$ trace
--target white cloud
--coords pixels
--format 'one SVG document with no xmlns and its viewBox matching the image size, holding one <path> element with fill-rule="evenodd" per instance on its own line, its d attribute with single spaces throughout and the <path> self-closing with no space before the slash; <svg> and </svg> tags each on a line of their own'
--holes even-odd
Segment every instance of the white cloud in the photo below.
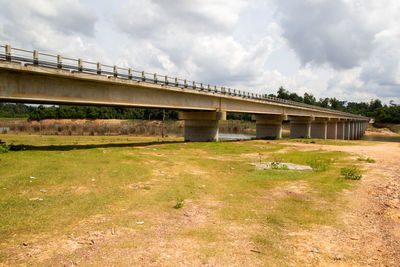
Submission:
<svg viewBox="0 0 400 267">
<path fill-rule="evenodd" d="M 300 94 L 311 92 L 317 97 L 334 97 L 345 100 L 356 101 L 380 97 L 387 102 L 392 98 L 399 102 L 400 80 L 400 32 L 399 28 L 400 4 L 397 0 L 378 1 L 356 0 L 306 0 L 302 1 L 288 0 L 255 0 L 251 1 L 239 0 L 178 0 L 174 1 L 154 0 L 117 1 L 73 0 L 56 1 L 44 0 L 0 0 L 2 11 L 0 15 L 0 38 L 2 43 L 9 43 L 20 48 L 35 49 L 111 64 L 115 64 L 158 73 L 259 93 L 275 93 L 281 85 L 293 92 Z"/>
</svg>

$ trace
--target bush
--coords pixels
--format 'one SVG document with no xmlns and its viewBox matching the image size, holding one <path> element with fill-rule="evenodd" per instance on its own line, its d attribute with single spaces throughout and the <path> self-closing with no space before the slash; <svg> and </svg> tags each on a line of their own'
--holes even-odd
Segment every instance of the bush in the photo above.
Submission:
<svg viewBox="0 0 400 267">
<path fill-rule="evenodd" d="M 347 167 L 341 168 L 341 174 L 345 179 L 352 180 L 360 180 L 362 177 L 361 171 L 355 166 L 351 166 Z"/>
<path fill-rule="evenodd" d="M 358 161 L 364 161 L 368 163 L 375 163 L 376 161 L 375 160 L 368 157 L 366 157 L 368 158 L 360 157 L 359 156 Z"/>
<path fill-rule="evenodd" d="M 184 199 L 182 198 L 178 198 L 176 203 L 174 207 L 175 209 L 179 209 L 183 207 L 184 205 Z"/>
<path fill-rule="evenodd" d="M 308 160 L 307 163 L 310 167 L 317 171 L 326 171 L 331 163 L 334 161 L 330 159 L 321 159 L 313 158 L 315 159 Z"/>
<path fill-rule="evenodd" d="M 9 146 L 5 143 L 0 142 L 0 154 L 5 153 L 6 153 L 10 150 Z"/>
</svg>

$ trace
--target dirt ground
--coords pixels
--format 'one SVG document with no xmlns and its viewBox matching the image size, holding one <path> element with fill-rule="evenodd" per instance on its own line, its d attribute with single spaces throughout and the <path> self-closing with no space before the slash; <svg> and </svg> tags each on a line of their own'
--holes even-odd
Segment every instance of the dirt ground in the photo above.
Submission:
<svg viewBox="0 0 400 267">
<path fill-rule="evenodd" d="M 305 144 L 294 144 L 305 149 L 319 149 L 348 152 L 375 159 L 377 163 L 364 163 L 365 172 L 358 188 L 354 190 L 344 192 L 344 197 L 348 201 L 347 210 L 342 214 L 343 228 L 339 229 L 326 226 L 299 233 L 292 233 L 297 236 L 298 243 L 295 249 L 296 256 L 304 259 L 307 264 L 325 266 L 333 265 L 350 266 L 400 266 L 400 143 L 374 143 L 373 145 L 363 146 L 340 146 Z M 305 249 L 300 248 L 313 246 L 321 253 L 304 253 Z"/>
<path fill-rule="evenodd" d="M 22 259 L 27 260 L 33 257 L 44 266 L 53 266 L 55 262 L 65 266 L 103 265 L 105 261 L 110 265 L 123 266 L 246 266 L 252 256 L 252 266 L 265 266 L 264 258 L 257 257 L 257 246 L 252 242 L 248 242 L 248 236 L 264 231 L 262 224 L 256 229 L 233 223 L 224 228 L 225 240 L 214 241 L 208 236 L 202 237 L 209 246 L 204 247 L 188 238 L 178 237 L 174 234 L 188 228 L 187 235 L 191 235 L 190 229 L 199 228 L 206 224 L 212 233 L 213 225 L 218 229 L 218 220 L 213 212 L 215 207 L 219 205 L 218 201 L 209 198 L 206 203 L 201 205 L 194 200 L 182 214 L 174 216 L 168 213 L 152 214 L 143 221 L 156 220 L 152 226 L 142 231 L 119 227 L 111 227 L 105 230 L 103 226 L 98 231 L 93 229 L 93 225 L 105 225 L 111 219 L 104 216 L 93 217 L 80 223 L 77 227 L 83 235 L 62 235 L 49 241 L 31 240 L 32 245 L 16 249 L 10 262 L 17 262 Z M 375 163 L 363 163 L 364 175 L 355 189 L 344 190 L 339 197 L 346 202 L 346 207 L 338 219 L 341 223 L 337 226 L 326 226 L 316 225 L 311 228 L 285 234 L 290 238 L 291 242 L 282 242 L 282 249 L 288 252 L 294 260 L 281 262 L 290 266 L 400 266 L 400 143 L 393 143 L 355 141 L 356 145 L 343 146 L 288 142 L 287 144 L 303 151 L 319 149 L 331 151 L 343 151 L 353 154 L 355 158 L 360 156 L 375 159 Z M 286 191 L 301 199 L 304 185 L 296 182 Z M 220 251 L 217 262 L 200 256 L 199 249 L 207 252 Z M 140 211 L 126 211 L 126 215 L 138 222 Z M 156 181 L 151 181 L 138 187 L 156 186 Z M 281 141 L 264 141 L 271 143 L 275 142 L 286 144 Z M 84 191 L 84 187 L 75 189 Z M 310 248 L 315 248 L 314 252 L 310 252 Z M 175 242 L 168 242 L 174 237 Z M 147 249 L 136 249 L 144 246 Z M 152 238 L 138 238 L 143 236 Z"/>
</svg>

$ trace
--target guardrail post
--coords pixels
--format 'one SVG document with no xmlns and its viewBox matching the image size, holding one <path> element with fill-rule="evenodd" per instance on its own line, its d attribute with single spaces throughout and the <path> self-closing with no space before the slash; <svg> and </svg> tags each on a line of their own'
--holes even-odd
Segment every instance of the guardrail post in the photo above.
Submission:
<svg viewBox="0 0 400 267">
<path fill-rule="evenodd" d="M 155 83 L 157 84 L 158 80 L 157 82 L 157 75 L 158 74 L 154 73 L 154 80 L 153 78 L 154 82 Z"/>
<path fill-rule="evenodd" d="M 214 92 L 217 92 L 217 86 L 215 84 L 214 88 Z"/>
<path fill-rule="evenodd" d="M 211 91 L 211 87 L 209 83 L 207 86 L 208 91 Z"/>
<path fill-rule="evenodd" d="M 185 78 L 184 83 L 184 87 L 187 88 L 187 80 Z"/>
<path fill-rule="evenodd" d="M 132 79 L 133 77 L 133 73 L 132 68 L 128 68 L 128 79 Z"/>
<path fill-rule="evenodd" d="M 175 77 L 175 86 L 178 87 L 179 86 L 178 79 L 179 78 Z"/>
<path fill-rule="evenodd" d="M 5 48 L 6 59 L 7 61 L 11 61 L 11 47 L 10 45 L 6 45 Z"/>
<path fill-rule="evenodd" d="M 228 94 L 231 95 L 231 88 L 228 88 Z"/>
<path fill-rule="evenodd" d="M 101 64 L 99 61 L 97 64 L 97 74 L 99 74 L 100 75 L 102 71 L 101 68 Z"/>
<path fill-rule="evenodd" d="M 57 55 L 57 67 L 61 69 L 62 67 L 62 56 L 61 55 Z"/>
<path fill-rule="evenodd" d="M 83 71 L 83 63 L 82 59 L 78 59 L 78 69 L 79 71 Z"/>
<path fill-rule="evenodd" d="M 194 81 L 192 83 L 193 85 L 193 89 L 196 89 L 196 82 Z"/>
<path fill-rule="evenodd" d="M 145 73 L 146 72 L 142 71 L 142 81 L 145 81 L 146 80 Z"/>
<path fill-rule="evenodd" d="M 236 89 L 233 89 L 233 95 L 236 96 Z"/>
<path fill-rule="evenodd" d="M 169 76 L 165 75 L 165 84 L 168 85 L 169 83 L 168 77 Z"/>
<path fill-rule="evenodd" d="M 115 78 L 118 76 L 118 67 L 115 65 L 114 64 L 113 70 L 113 74 Z"/>
<path fill-rule="evenodd" d="M 39 51 L 35 50 L 33 52 L 33 63 L 36 65 L 38 65 L 39 62 L 38 57 L 38 52 Z"/>
<path fill-rule="evenodd" d="M 204 84 L 202 82 L 200 85 L 201 90 L 204 90 Z"/>
</svg>

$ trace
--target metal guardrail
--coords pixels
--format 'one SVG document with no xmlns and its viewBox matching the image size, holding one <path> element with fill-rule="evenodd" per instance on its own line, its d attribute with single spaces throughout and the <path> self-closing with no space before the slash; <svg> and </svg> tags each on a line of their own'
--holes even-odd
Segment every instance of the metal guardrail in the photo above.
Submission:
<svg viewBox="0 0 400 267">
<path fill-rule="evenodd" d="M 72 71 L 76 71 L 100 75 L 113 76 L 113 77 L 170 86 L 182 88 L 186 88 L 194 90 L 244 98 L 289 105 L 327 112 L 333 113 L 339 115 L 349 116 L 353 117 L 366 118 L 362 116 L 335 110 L 283 99 L 269 96 L 265 94 L 256 94 L 241 90 L 229 88 L 183 79 L 176 77 L 170 77 L 166 75 L 160 75 L 156 73 L 148 73 L 144 71 L 135 70 L 131 68 L 126 68 L 102 64 L 99 62 L 92 62 L 80 59 L 76 59 L 67 57 L 40 52 L 36 50 L 29 50 L 12 47 L 9 45 L 0 45 L 0 60 L 4 60 L 14 62 L 18 62 L 22 64 L 32 64 L 47 67 L 62 69 Z"/>
</svg>

